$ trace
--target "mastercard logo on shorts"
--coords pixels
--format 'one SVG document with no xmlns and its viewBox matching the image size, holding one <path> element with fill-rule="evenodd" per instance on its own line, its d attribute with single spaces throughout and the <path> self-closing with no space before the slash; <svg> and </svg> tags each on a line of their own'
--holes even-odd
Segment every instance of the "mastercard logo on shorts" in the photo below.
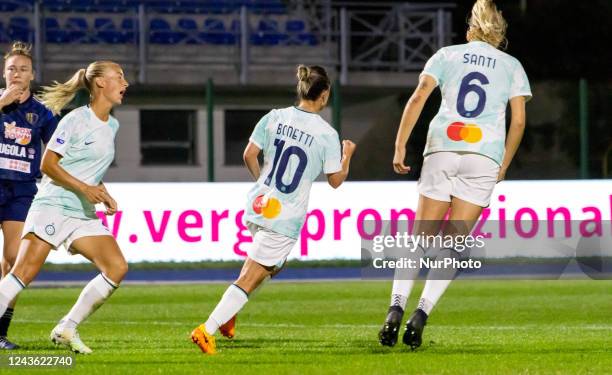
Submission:
<svg viewBox="0 0 612 375">
<path fill-rule="evenodd" d="M 270 196 L 266 199 L 264 195 L 259 195 L 253 200 L 252 207 L 255 213 L 263 215 L 266 219 L 272 219 L 276 217 L 280 214 L 282 206 L 279 200 Z"/>
<path fill-rule="evenodd" d="M 475 124 L 467 124 L 460 122 L 454 122 L 448 126 L 447 131 L 447 135 L 451 140 L 459 142 L 460 141 L 464 141 L 470 143 L 475 143 L 479 142 L 482 138 L 482 130 Z"/>
</svg>

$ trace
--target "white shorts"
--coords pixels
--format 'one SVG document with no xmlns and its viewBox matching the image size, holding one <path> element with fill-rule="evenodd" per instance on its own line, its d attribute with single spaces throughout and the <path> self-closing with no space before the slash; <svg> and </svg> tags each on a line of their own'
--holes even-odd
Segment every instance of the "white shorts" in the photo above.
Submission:
<svg viewBox="0 0 612 375">
<path fill-rule="evenodd" d="M 73 254 L 76 252 L 70 247 L 74 241 L 82 237 L 107 235 L 112 236 L 107 227 L 105 227 L 100 219 L 85 219 L 70 217 L 62 214 L 61 210 L 51 209 L 42 211 L 38 210 L 29 212 L 25 221 L 22 238 L 29 233 L 33 233 L 38 237 L 52 245 L 54 250 L 63 244 L 69 253 Z"/>
<path fill-rule="evenodd" d="M 500 166 L 492 159 L 476 153 L 456 152 L 436 152 L 425 156 L 420 178 L 417 187 L 419 193 L 426 197 L 436 200 L 450 202 L 452 196 L 482 207 L 488 207 L 494 187 L 497 182 Z"/>
<path fill-rule="evenodd" d="M 248 252 L 248 256 L 255 261 L 260 264 L 267 267 L 282 267 L 294 246 L 297 240 L 278 233 L 250 222 L 247 222 L 247 226 L 253 237 L 252 247 Z"/>
</svg>

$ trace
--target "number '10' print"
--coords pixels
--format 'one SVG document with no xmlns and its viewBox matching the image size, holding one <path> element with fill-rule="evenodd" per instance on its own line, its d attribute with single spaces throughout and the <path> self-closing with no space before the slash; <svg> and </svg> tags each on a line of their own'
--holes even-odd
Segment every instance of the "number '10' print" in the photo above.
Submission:
<svg viewBox="0 0 612 375">
<path fill-rule="evenodd" d="M 291 146 L 284 149 L 285 141 L 278 138 L 274 140 L 274 145 L 276 148 L 272 168 L 263 184 L 270 186 L 273 177 L 275 176 L 275 186 L 277 190 L 285 194 L 289 194 L 296 190 L 302 177 L 308 161 L 307 154 L 302 149 L 297 146 Z M 286 185 L 283 181 L 283 177 L 286 171 L 289 160 L 292 155 L 296 155 L 299 160 L 297 168 L 290 183 Z"/>
</svg>

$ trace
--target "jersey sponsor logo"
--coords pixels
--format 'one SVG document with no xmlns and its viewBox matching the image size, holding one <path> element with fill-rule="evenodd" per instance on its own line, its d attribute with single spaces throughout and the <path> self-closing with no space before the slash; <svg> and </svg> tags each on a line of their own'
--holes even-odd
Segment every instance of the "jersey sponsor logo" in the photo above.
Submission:
<svg viewBox="0 0 612 375">
<path fill-rule="evenodd" d="M 8 155 L 11 156 L 26 157 L 26 148 L 15 145 L 0 143 L 0 154 Z"/>
<path fill-rule="evenodd" d="M 39 118 L 38 114 L 34 113 L 26 113 L 26 120 L 32 125 L 33 125 L 37 122 Z"/>
<path fill-rule="evenodd" d="M 24 145 L 28 145 L 31 141 L 32 136 L 31 135 L 31 129 L 27 128 L 17 127 L 15 121 L 10 123 L 4 122 L 4 137 L 7 139 L 13 139 L 17 144 Z"/>
<path fill-rule="evenodd" d="M 26 173 L 30 173 L 30 162 L 10 159 L 2 157 L 0 157 L 0 169 L 3 169 L 15 171 Z"/>
<path fill-rule="evenodd" d="M 252 205 L 253 210 L 256 214 L 261 215 L 268 219 L 272 219 L 279 215 L 281 211 L 282 206 L 279 200 L 273 197 L 270 197 L 262 194 L 256 197 L 253 202 Z"/>
<path fill-rule="evenodd" d="M 482 131 L 478 125 L 474 124 L 466 124 L 462 122 L 454 122 L 447 127 L 447 136 L 452 140 L 457 142 L 464 141 L 470 143 L 475 143 L 479 142 L 482 138 Z"/>
</svg>

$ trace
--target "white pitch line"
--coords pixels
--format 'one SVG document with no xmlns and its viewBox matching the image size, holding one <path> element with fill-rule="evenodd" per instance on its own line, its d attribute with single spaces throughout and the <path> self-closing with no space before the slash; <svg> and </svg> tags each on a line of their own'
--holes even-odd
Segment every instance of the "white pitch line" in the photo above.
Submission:
<svg viewBox="0 0 612 375">
<path fill-rule="evenodd" d="M 561 330 L 584 330 L 605 331 L 612 330 L 612 324 L 594 325 L 573 325 L 567 326 L 555 324 L 549 324 L 545 325 L 537 324 L 529 324 L 527 325 L 474 326 L 468 325 L 442 325 L 432 326 L 436 329 L 463 330 L 528 330 L 546 328 Z M 273 324 L 265 323 L 239 323 L 239 327 L 272 328 L 306 328 L 310 329 L 317 328 L 379 328 L 381 325 L 367 324 L 328 324 L 318 325 L 314 324 L 310 325 L 289 323 L 277 323 Z M 170 326 L 181 326 L 197 324 L 198 322 L 157 321 L 104 321 L 97 320 L 93 324 L 125 325 L 147 325 Z M 51 324 L 57 324 L 56 320 L 40 320 L 16 319 L 15 322 L 20 323 Z"/>
</svg>

